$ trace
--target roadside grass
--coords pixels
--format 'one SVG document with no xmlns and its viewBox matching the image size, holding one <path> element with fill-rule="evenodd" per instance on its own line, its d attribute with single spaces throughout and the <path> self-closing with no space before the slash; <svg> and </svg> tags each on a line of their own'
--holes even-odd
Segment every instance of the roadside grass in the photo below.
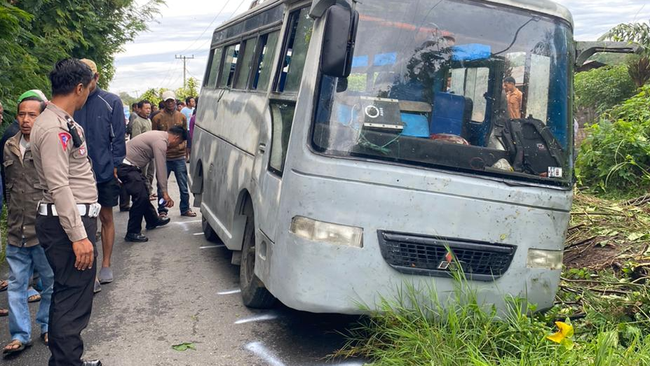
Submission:
<svg viewBox="0 0 650 366">
<path fill-rule="evenodd" d="M 368 365 L 413 366 L 432 365 L 439 366 L 477 366 L 500 365 L 508 366 L 549 365 L 601 366 L 618 365 L 650 365 L 650 338 L 638 327 L 605 322 L 599 329 L 587 328 L 584 332 L 579 325 L 573 324 L 575 334 L 566 336 L 558 345 L 547 338 L 558 331 L 546 314 L 533 314 L 533 309 L 520 299 L 506 298 L 507 308 L 504 314 L 497 314 L 493 307 L 487 307 L 479 303 L 476 292 L 472 290 L 464 280 L 460 280 L 451 302 L 441 302 L 434 290 L 417 290 L 412 286 L 408 286 L 397 300 L 382 300 L 380 310 L 361 320 L 356 327 L 349 330 L 347 344 L 334 356 L 339 357 L 362 357 L 371 361 Z M 424 294 L 430 301 L 421 301 Z"/>
<path fill-rule="evenodd" d="M 565 265 L 555 307 L 543 313 L 537 313 L 533 305 L 526 305 L 525 301 L 503 295 L 508 309 L 499 315 L 493 308 L 480 303 L 476 292 L 461 274 L 456 274 L 456 289 L 450 299 L 441 300 L 434 288 L 417 289 L 407 284 L 395 299 L 383 299 L 378 310 L 361 319 L 346 335 L 349 342 L 334 356 L 339 357 L 361 357 L 369 361 L 367 365 L 410 366 L 479 366 L 498 365 L 513 366 L 554 365 L 625 366 L 650 365 L 650 292 L 647 287 L 650 273 L 650 197 L 640 200 L 620 201 L 604 200 L 578 193 L 575 200 L 571 224 L 565 247 Z M 558 321 L 570 325 L 571 333 L 558 336 Z M 554 334 L 559 343 L 547 339 Z"/>
</svg>

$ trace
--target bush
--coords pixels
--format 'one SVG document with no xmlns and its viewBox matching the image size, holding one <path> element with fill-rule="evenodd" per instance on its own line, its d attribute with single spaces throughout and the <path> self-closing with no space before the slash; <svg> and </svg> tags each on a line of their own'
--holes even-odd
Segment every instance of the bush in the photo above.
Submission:
<svg viewBox="0 0 650 366">
<path fill-rule="evenodd" d="M 596 112 L 601 113 L 609 109 L 631 97 L 636 93 L 637 88 L 630 76 L 626 65 L 618 65 L 620 66 L 604 67 L 586 72 L 578 73 L 575 78 L 575 103 L 577 108 L 594 108 Z"/>
<path fill-rule="evenodd" d="M 576 173 L 580 184 L 586 186 L 599 193 L 616 193 L 632 195 L 647 190 L 650 186 L 650 86 L 643 87 L 640 93 L 605 113 L 599 123 L 589 127 L 590 135 L 582 144 L 581 151 L 576 164 Z"/>
</svg>

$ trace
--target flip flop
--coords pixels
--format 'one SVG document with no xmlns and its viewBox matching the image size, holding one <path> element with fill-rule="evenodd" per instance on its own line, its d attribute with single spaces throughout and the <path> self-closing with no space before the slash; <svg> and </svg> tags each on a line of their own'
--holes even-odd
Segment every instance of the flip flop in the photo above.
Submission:
<svg viewBox="0 0 650 366">
<path fill-rule="evenodd" d="M 0 308 L 0 317 L 5 317 L 9 315 L 9 311 L 8 309 Z"/>
<path fill-rule="evenodd" d="M 47 346 L 49 345 L 49 337 L 48 332 L 47 332 L 40 334 L 40 337 L 44 344 Z"/>
<path fill-rule="evenodd" d="M 28 303 L 33 303 L 41 301 L 41 295 L 39 294 L 34 294 L 36 295 L 29 296 L 28 299 Z"/>
<path fill-rule="evenodd" d="M 5 291 L 8 289 L 8 282 L 7 280 L 3 280 L 1 281 L 0 282 L 0 292 Z"/>
<path fill-rule="evenodd" d="M 17 340 L 13 340 L 9 343 L 5 347 L 18 344 L 20 346 L 17 348 L 10 349 L 4 348 L 3 351 L 3 357 L 8 357 L 8 356 L 17 354 L 23 351 L 27 348 L 32 346 L 32 342 L 23 343 Z"/>
</svg>

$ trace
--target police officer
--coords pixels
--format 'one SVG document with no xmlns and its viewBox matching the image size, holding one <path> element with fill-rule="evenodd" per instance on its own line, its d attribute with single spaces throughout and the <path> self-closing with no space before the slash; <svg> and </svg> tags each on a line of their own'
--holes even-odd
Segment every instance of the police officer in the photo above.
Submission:
<svg viewBox="0 0 650 366">
<path fill-rule="evenodd" d="M 99 210 L 96 182 L 88 156 L 88 151 L 83 130 L 71 116 L 84 105 L 89 94 L 89 87 L 93 74 L 89 67 L 76 59 L 64 59 L 57 63 L 49 76 L 52 87 L 52 99 L 46 109 L 35 121 L 31 136 L 34 161 L 44 196 L 38 207 L 36 226 L 37 237 L 43 247 L 54 274 L 55 283 L 50 312 L 49 335 L 49 346 L 51 355 L 48 366 L 101 366 L 101 361 L 82 361 L 83 343 L 80 333 L 87 325 L 91 314 L 95 273 L 93 263 L 96 256 L 95 243 Z"/>
</svg>

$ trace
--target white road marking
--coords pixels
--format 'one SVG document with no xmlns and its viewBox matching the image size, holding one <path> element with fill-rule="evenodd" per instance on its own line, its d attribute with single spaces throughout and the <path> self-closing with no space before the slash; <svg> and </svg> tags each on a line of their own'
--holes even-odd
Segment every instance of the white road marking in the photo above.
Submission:
<svg viewBox="0 0 650 366">
<path fill-rule="evenodd" d="M 221 248 L 226 246 L 222 244 L 220 245 L 213 245 L 205 246 L 201 246 L 200 249 L 206 249 Z"/>
<path fill-rule="evenodd" d="M 203 235 L 203 232 L 198 232 L 200 233 L 194 233 L 193 236 L 198 236 Z"/>
<path fill-rule="evenodd" d="M 236 321 L 234 324 L 243 324 L 251 322 L 264 321 L 277 319 L 275 318 L 279 317 L 275 314 L 270 313 L 272 314 L 265 314 L 241 319 Z"/>
<path fill-rule="evenodd" d="M 227 295 L 241 293 L 241 289 L 234 289 L 236 290 L 231 290 L 219 292 L 216 294 L 221 295 Z"/>
<path fill-rule="evenodd" d="M 265 361 L 272 366 L 286 366 L 272 351 L 267 348 L 260 342 L 253 342 L 246 345 L 245 348 Z"/>
<path fill-rule="evenodd" d="M 179 224 L 186 224 L 199 223 L 203 220 L 191 220 L 189 221 L 174 221 L 174 223 Z"/>
</svg>

